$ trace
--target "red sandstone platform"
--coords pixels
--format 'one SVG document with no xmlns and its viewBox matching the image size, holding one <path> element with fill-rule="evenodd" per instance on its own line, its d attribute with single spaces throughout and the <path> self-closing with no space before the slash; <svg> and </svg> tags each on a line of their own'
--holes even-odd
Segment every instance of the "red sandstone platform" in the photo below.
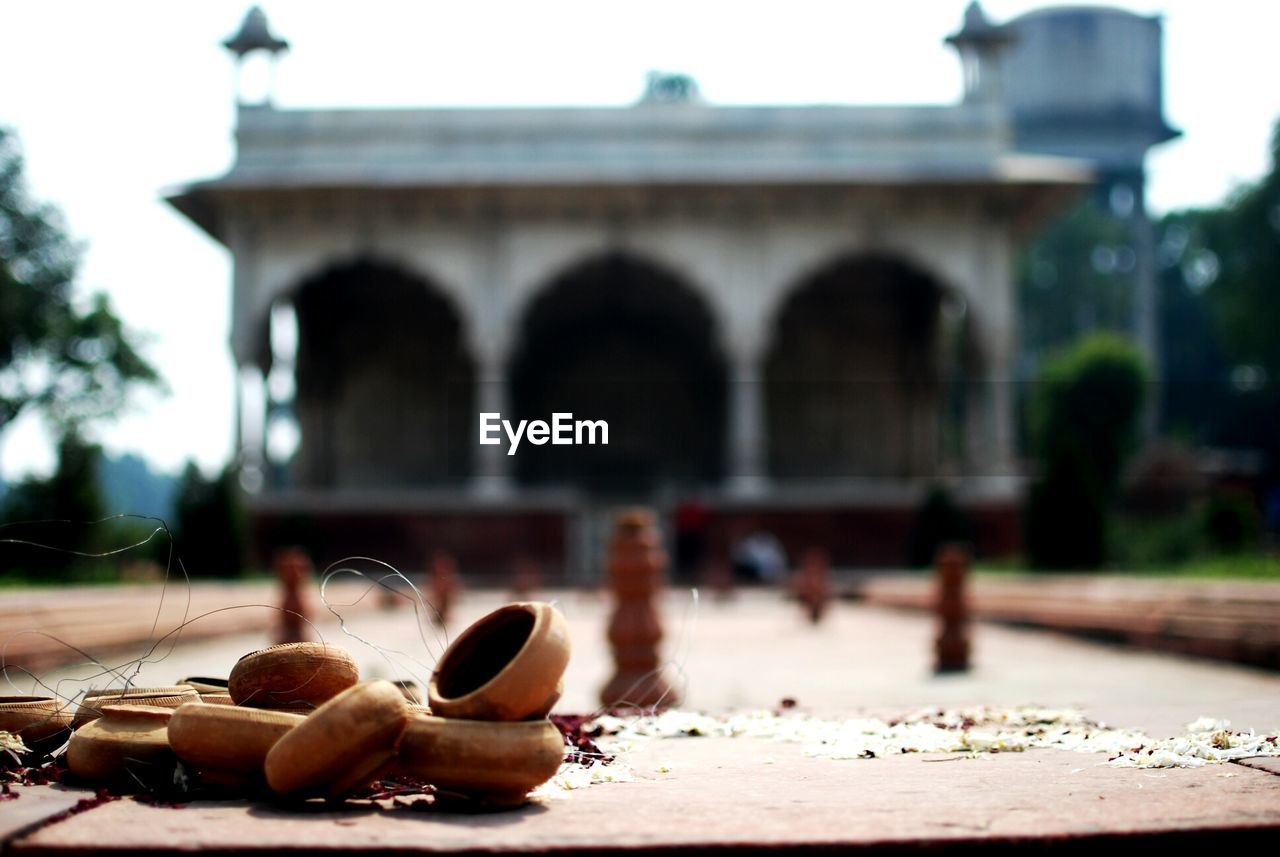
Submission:
<svg viewBox="0 0 1280 857">
<path fill-rule="evenodd" d="M 381 852 L 392 853 L 660 853 L 730 848 L 759 852 L 803 849 L 875 851 L 966 850 L 976 846 L 1032 845 L 1066 853 L 1112 845 L 1139 848 L 1174 843 L 1236 847 L 1275 842 L 1280 833 L 1280 776 L 1272 771 L 1232 763 L 1195 769 L 1117 769 L 1101 765 L 1102 756 L 1045 750 L 978 756 L 904 756 L 851 761 L 805 758 L 799 747 L 745 738 L 677 738 L 652 741 L 626 757 L 638 781 L 595 785 L 565 793 L 565 797 L 502 813 L 478 814 L 354 805 L 335 812 L 318 803 L 301 813 L 241 802 L 201 802 L 174 809 L 124 799 L 41 825 L 35 816 L 62 811 L 76 793 L 48 787 L 23 788 L 20 799 L 0 803 L 0 830 L 10 835 L 4 855 L 221 853 L 225 854 Z"/>
</svg>

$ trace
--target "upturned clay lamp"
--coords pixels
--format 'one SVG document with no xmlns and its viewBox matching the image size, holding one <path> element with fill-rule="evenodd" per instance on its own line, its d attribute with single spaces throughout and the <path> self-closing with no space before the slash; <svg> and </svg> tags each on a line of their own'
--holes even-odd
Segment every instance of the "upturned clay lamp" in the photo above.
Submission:
<svg viewBox="0 0 1280 857">
<path fill-rule="evenodd" d="M 409 705 L 399 689 L 389 681 L 375 681 L 350 687 L 318 708 L 276 741 L 265 757 L 264 770 L 269 787 L 279 795 L 302 797 L 321 796 L 336 800 L 373 780 L 393 760 L 401 737 L 411 717 Z"/>
<path fill-rule="evenodd" d="M 511 806 L 523 803 L 530 791 L 553 776 L 564 759 L 565 745 L 559 729 L 547 719 L 521 722 L 489 722 L 421 716 L 410 721 L 401 740 L 397 769 L 431 784 L 439 790 L 494 806 Z"/>
<path fill-rule="evenodd" d="M 233 667 L 228 682 L 229 694 L 236 705 L 274 709 L 307 710 L 315 708 L 356 684 L 359 677 L 355 660 L 345 648 L 331 644 L 303 642 L 276 645 L 244 655 Z"/>
<path fill-rule="evenodd" d="M 562 678 L 570 656 L 568 629 L 564 616 L 553 606 L 539 601 L 506 604 L 472 624 L 448 647 L 435 668 L 428 687 L 428 702 L 433 713 L 441 717 L 495 721 L 515 721 L 544 718 L 560 697 Z"/>
<path fill-rule="evenodd" d="M 168 723 L 173 714 L 173 708 L 138 705 L 106 705 L 102 710 L 100 717 L 86 724 L 73 733 L 66 756 L 68 770 L 77 777 L 92 782 L 125 781 L 156 770 L 158 766 L 170 764 L 173 760 L 167 737 Z"/>
<path fill-rule="evenodd" d="M 71 728 L 78 730 L 86 724 L 101 717 L 106 706 L 119 705 L 132 705 L 173 709 L 185 703 L 201 701 L 199 695 L 191 686 L 165 686 L 157 687 L 118 689 L 92 689 L 88 691 L 75 712 Z"/>
<path fill-rule="evenodd" d="M 48 752 L 54 750 L 65 740 L 70 731 L 73 718 L 70 703 L 53 697 L 19 696 L 0 696 L 0 730 L 20 737 L 27 748 L 35 752 Z"/>
<path fill-rule="evenodd" d="M 169 745 L 180 760 L 194 769 L 203 782 L 216 785 L 243 785 L 262 781 L 264 762 L 268 753 L 278 740 L 306 719 L 304 715 L 289 712 L 222 705 L 188 704 L 177 708 L 168 724 Z"/>
</svg>

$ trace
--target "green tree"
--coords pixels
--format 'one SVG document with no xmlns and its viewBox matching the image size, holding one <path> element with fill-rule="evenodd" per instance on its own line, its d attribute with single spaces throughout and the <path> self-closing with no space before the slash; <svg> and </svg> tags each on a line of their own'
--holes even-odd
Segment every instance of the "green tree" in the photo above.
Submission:
<svg viewBox="0 0 1280 857">
<path fill-rule="evenodd" d="M 247 535 L 237 470 L 228 466 L 213 480 L 206 479 L 194 463 L 188 463 L 179 481 L 175 501 L 175 545 L 188 573 L 194 577 L 201 576 L 225 577 L 239 575 L 245 567 L 247 552 Z"/>
<path fill-rule="evenodd" d="M 1028 498 L 1026 543 L 1032 565 L 1050 568 L 1090 568 L 1099 566 L 1106 558 L 1105 527 L 1116 496 L 1121 466 L 1135 439 L 1136 424 L 1146 384 L 1146 373 L 1140 352 L 1130 341 L 1118 335 L 1102 333 L 1089 336 L 1044 362 L 1030 403 L 1031 437 L 1041 471 Z"/>
<path fill-rule="evenodd" d="M 1239 189 L 1222 208 L 1185 214 L 1186 246 L 1178 272 L 1189 285 L 1201 293 L 1211 312 L 1226 367 L 1225 378 L 1219 379 L 1219 406 L 1206 410 L 1214 422 L 1213 444 L 1262 450 L 1266 455 L 1270 483 L 1280 482 L 1280 335 L 1280 197 L 1280 122 L 1272 136 L 1272 161 L 1269 173 L 1258 183 Z"/>
<path fill-rule="evenodd" d="M 13 131 L 0 127 L 0 433 L 27 408 L 41 411 L 58 434 L 77 433 L 86 423 L 113 415 L 123 406 L 129 389 L 137 385 L 160 385 L 158 373 L 140 353 L 137 343 L 113 312 L 105 295 L 95 293 L 82 305 L 72 292 L 80 251 L 68 238 L 57 210 L 30 198 L 22 175 L 23 163 L 17 139 Z"/>
<path fill-rule="evenodd" d="M 1042 353 L 1066 346 L 1088 332 L 1100 329 L 1123 331 L 1131 329 L 1133 279 L 1136 263 L 1130 224 L 1108 210 L 1104 188 L 1084 198 L 1040 234 L 1019 257 L 1017 288 L 1024 359 L 1034 364 Z"/>
<path fill-rule="evenodd" d="M 85 556 L 102 551 L 108 529 L 96 524 L 105 516 L 105 505 L 97 477 L 102 457 L 101 449 L 73 432 L 68 432 L 58 441 L 56 470 L 49 478 L 30 477 L 10 487 L 4 499 L 1 516 L 7 524 L 0 533 L 5 538 L 14 540 L 0 548 L 0 564 L 7 570 L 61 578 L 75 575 L 77 567 L 84 564 Z"/>
</svg>

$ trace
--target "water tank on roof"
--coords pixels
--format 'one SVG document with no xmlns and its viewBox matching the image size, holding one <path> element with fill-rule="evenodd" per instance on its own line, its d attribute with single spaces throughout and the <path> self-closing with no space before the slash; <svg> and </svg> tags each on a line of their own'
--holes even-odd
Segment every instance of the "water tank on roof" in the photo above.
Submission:
<svg viewBox="0 0 1280 857">
<path fill-rule="evenodd" d="M 1147 148 L 1177 135 L 1163 117 L 1162 19 L 1107 7 L 1070 6 L 1039 9 L 1012 20 L 1007 25 L 1015 37 L 1004 60 L 1004 91 L 1020 149 L 1093 158 L 1104 168 L 1138 167 Z"/>
</svg>

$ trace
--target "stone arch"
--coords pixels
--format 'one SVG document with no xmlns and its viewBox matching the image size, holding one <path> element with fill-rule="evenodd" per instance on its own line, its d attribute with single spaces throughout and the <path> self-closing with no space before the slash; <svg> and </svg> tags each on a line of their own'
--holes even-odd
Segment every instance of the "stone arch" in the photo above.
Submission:
<svg viewBox="0 0 1280 857">
<path fill-rule="evenodd" d="M 933 274 L 895 253 L 863 252 L 835 258 L 795 282 L 775 309 L 764 366 L 769 447 L 767 454 L 770 474 L 781 479 L 811 479 L 831 477 L 894 479 L 936 475 L 940 460 L 945 409 L 941 346 L 941 309 L 949 291 Z"/>
<path fill-rule="evenodd" d="M 726 371 L 714 315 L 700 293 L 678 274 L 639 255 L 610 251 L 580 261 L 547 282 L 527 304 L 519 324 L 509 371 L 512 409 L 516 418 L 549 420 L 553 411 L 573 412 L 577 418 L 604 419 L 609 423 L 609 446 L 522 446 L 516 456 L 515 476 L 523 484 L 571 484 L 598 494 L 639 495 L 662 486 L 711 484 L 722 478 L 726 385 Z"/>
<path fill-rule="evenodd" d="M 292 482 L 300 488 L 359 489 L 424 487 L 462 482 L 470 473 L 474 365 L 466 343 L 463 320 L 455 305 L 431 281 L 410 270 L 382 260 L 363 257 L 332 265 L 304 280 L 280 297 L 292 300 L 298 320 L 297 388 L 295 410 L 303 440 L 292 465 Z"/>
</svg>

